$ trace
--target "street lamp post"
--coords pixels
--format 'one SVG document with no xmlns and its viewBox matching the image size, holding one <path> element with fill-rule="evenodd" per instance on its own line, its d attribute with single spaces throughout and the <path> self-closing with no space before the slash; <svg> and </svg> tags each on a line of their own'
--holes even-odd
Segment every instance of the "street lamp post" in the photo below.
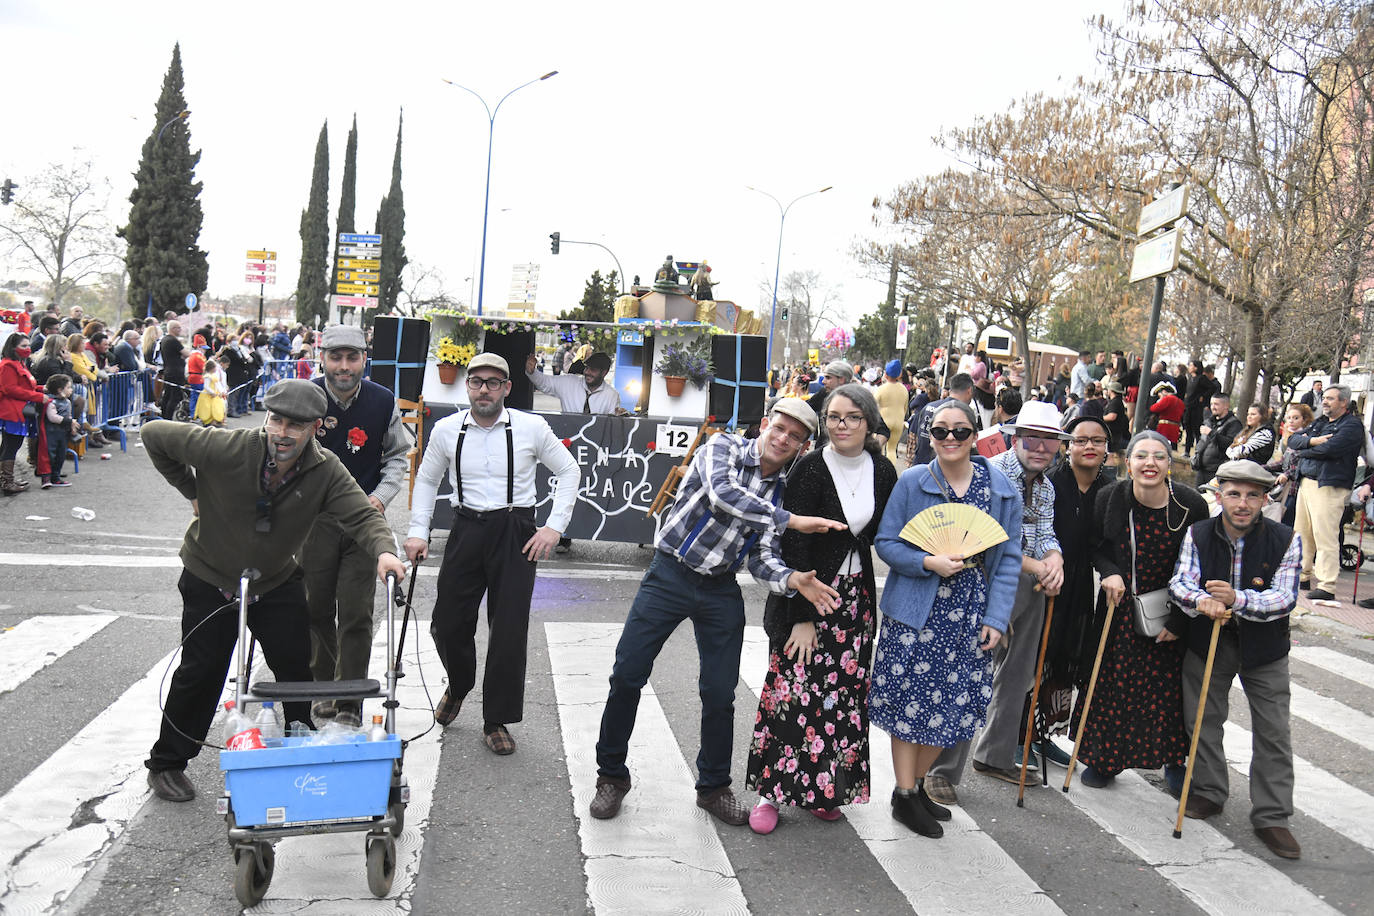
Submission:
<svg viewBox="0 0 1374 916">
<path fill-rule="evenodd" d="M 492 147 L 494 132 L 494 120 L 503 102 L 517 91 L 536 82 L 546 80 L 557 74 L 555 70 L 520 85 L 509 91 L 499 100 L 494 109 L 490 107 L 482 96 L 473 90 L 447 79 L 443 79 L 445 83 L 468 92 L 478 98 L 482 103 L 489 116 L 489 136 L 484 199 L 483 224 L 477 299 L 477 313 L 480 317 L 483 313 L 485 259 L 487 236 Z"/>
<path fill-rule="evenodd" d="M 767 365 L 771 370 L 772 364 L 771 356 L 773 345 L 773 338 L 775 330 L 781 253 L 784 226 L 787 213 L 794 204 L 804 198 L 823 193 L 829 190 L 834 186 L 827 186 L 818 190 L 806 193 L 795 198 L 784 207 L 776 197 L 768 192 L 752 186 L 747 186 L 749 190 L 753 190 L 770 198 L 778 206 L 780 213 L 779 235 L 775 265 L 775 278 L 770 316 L 769 333 L 766 359 Z"/>
</svg>

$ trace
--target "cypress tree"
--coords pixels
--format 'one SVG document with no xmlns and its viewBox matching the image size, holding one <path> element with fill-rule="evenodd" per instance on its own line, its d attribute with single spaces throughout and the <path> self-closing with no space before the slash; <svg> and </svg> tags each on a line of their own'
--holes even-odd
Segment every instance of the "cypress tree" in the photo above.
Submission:
<svg viewBox="0 0 1374 916">
<path fill-rule="evenodd" d="M 327 208 L 329 156 L 327 126 L 327 120 L 322 127 L 317 143 L 308 204 L 301 217 L 301 230 L 302 252 L 296 294 L 296 316 L 300 323 L 314 327 L 328 318 L 328 295 L 330 290 L 328 257 L 329 247 L 329 230 Z"/>
<path fill-rule="evenodd" d="M 203 294 L 208 280 L 208 255 L 197 246 L 204 215 L 199 197 L 203 185 L 194 178 L 201 151 L 191 152 L 189 128 L 182 114 L 187 113 L 180 51 L 177 43 L 156 104 L 154 126 L 144 142 L 132 192 L 128 224 L 116 231 L 127 243 L 126 262 L 129 274 L 127 297 L 134 314 L 159 316 L 167 310 L 181 310 L 187 293 Z"/>
<path fill-rule="evenodd" d="M 401 163 L 403 112 L 398 121 L 398 129 L 389 191 L 382 200 L 377 219 L 377 232 L 383 236 L 380 275 L 380 296 L 378 314 L 387 314 L 395 310 L 401 286 L 401 273 L 408 262 L 404 251 L 404 205 L 401 184 Z"/>
<path fill-rule="evenodd" d="M 338 234 L 355 233 L 357 128 L 355 115 L 347 139 L 339 208 L 336 222 L 335 235 L 336 264 L 338 247 L 337 238 Z M 331 265 L 331 291 L 337 294 L 338 278 Z"/>
</svg>

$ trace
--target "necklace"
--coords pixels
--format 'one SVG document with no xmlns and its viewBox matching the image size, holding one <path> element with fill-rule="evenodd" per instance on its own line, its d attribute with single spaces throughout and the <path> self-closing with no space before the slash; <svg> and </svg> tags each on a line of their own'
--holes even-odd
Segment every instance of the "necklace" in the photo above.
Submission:
<svg viewBox="0 0 1374 916">
<path fill-rule="evenodd" d="M 841 454 L 831 446 L 830 451 L 836 460 L 834 466 L 839 475 L 840 480 L 853 498 L 857 498 L 857 491 L 862 481 L 862 473 L 859 474 L 859 482 L 851 483 L 849 477 L 843 470 L 845 463 L 859 464 L 866 455 L 862 452 L 852 458 Z"/>
</svg>

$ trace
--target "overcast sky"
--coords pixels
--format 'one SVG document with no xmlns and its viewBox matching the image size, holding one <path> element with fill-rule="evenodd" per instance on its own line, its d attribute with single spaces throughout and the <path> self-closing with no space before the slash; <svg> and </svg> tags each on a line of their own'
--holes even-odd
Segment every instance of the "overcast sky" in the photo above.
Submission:
<svg viewBox="0 0 1374 916">
<path fill-rule="evenodd" d="M 327 118 L 331 149 L 330 220 L 336 215 L 346 133 L 356 112 L 359 130 L 357 224 L 367 230 L 388 184 L 398 115 L 404 107 L 403 183 L 409 259 L 440 271 L 450 294 L 467 301 L 479 270 L 487 117 L 477 98 L 441 82 L 443 77 L 477 90 L 493 106 L 507 90 L 553 69 L 560 74 L 510 96 L 496 118 L 484 299 L 489 310 L 505 304 L 513 263 L 541 264 L 538 307 L 553 313 L 575 305 L 589 272 L 615 266 L 601 249 L 565 243 L 559 256 L 550 255 L 548 233 L 604 244 L 647 283 L 664 256 L 711 262 L 718 297 L 754 307 L 773 276 L 778 240 L 779 208 L 747 185 L 767 190 L 784 202 L 830 184 L 835 189 L 791 208 L 782 242 L 782 270 L 815 269 L 837 290 L 852 323 L 886 294 L 849 254 L 858 240 L 874 235 L 872 200 L 949 162 L 930 137 L 1004 107 L 1032 90 L 1061 91 L 1096 66 L 1088 16 L 1118 13 L 1120 0 L 1025 2 L 689 3 L 282 2 L 267 4 L 2 0 L 6 141 L 0 148 L 0 172 L 19 181 L 54 161 L 88 156 L 112 184 L 111 218 L 122 224 L 140 145 L 153 128 L 153 108 L 175 41 L 181 42 L 193 148 L 204 151 L 199 165 L 212 297 L 257 291 L 243 280 L 244 250 L 268 247 L 279 251 L 278 295 L 294 290 L 300 251 L 299 217 L 307 198 L 317 132 Z"/>
</svg>

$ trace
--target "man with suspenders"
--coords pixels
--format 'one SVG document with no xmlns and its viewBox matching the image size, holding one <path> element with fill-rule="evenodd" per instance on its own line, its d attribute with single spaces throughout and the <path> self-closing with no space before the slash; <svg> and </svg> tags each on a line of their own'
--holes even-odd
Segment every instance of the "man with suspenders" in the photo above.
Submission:
<svg viewBox="0 0 1374 916">
<path fill-rule="evenodd" d="M 454 517 L 440 569 L 431 629 L 450 683 L 435 711 L 435 720 L 444 726 L 455 719 L 476 678 L 475 630 L 483 594 L 487 595 L 489 640 L 483 683 L 484 744 L 499 756 L 513 753 L 516 745 L 506 726 L 522 720 L 529 616 L 537 561 L 547 557 L 570 522 L 580 481 L 579 466 L 543 418 L 503 406 L 511 388 L 508 363 L 498 355 L 483 352 L 470 361 L 466 381 L 471 407 L 439 420 L 431 431 L 416 478 L 411 519 L 405 550 L 412 562 L 427 556 L 430 521 L 439 484 L 445 474 L 449 476 Z M 535 472 L 541 463 L 558 477 L 547 525 L 535 529 Z"/>
</svg>

